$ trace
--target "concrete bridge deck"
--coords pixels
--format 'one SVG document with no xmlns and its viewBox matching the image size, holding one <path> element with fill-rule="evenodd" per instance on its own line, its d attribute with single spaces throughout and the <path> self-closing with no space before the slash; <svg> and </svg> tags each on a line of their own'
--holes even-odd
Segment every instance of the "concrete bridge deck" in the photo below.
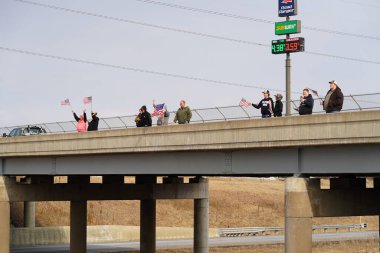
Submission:
<svg viewBox="0 0 380 253">
<path fill-rule="evenodd" d="M 316 175 L 367 174 L 365 175 L 380 174 L 380 152 L 380 111 L 371 111 L 305 116 L 298 116 L 277 118 L 229 121 L 197 124 L 113 130 L 82 133 L 73 133 L 7 138 L 0 138 L 0 175 L 150 175 L 226 175 L 230 176 L 283 175 L 301 174 Z"/>
</svg>

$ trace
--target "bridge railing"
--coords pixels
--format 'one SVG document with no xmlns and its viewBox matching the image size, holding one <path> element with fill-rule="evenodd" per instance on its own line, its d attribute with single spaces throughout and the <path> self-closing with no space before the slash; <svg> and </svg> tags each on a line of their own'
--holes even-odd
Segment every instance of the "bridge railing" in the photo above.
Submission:
<svg viewBox="0 0 380 253">
<path fill-rule="evenodd" d="M 260 111 L 251 106 L 247 107 L 237 106 L 230 106 L 196 109 L 192 109 L 193 115 L 191 123 L 202 123 L 216 121 L 247 119 L 260 118 L 261 116 Z M 355 111 L 380 109 L 380 93 L 373 93 L 371 94 L 362 94 L 345 96 L 343 111 Z M 32 122 L 29 124 L 17 126 L 4 127 L 0 127 L 0 134 L 3 133 L 9 134 L 11 130 L 17 127 L 25 127 L 28 125 L 36 125 L 45 128 L 48 133 L 57 133 L 76 132 L 76 121 L 66 121 L 64 122 L 59 122 L 41 123 L 37 124 Z M 129 115 L 125 116 L 111 117 L 100 118 L 99 126 L 99 130 L 117 129 L 135 127 L 134 118 L 135 120 L 136 115 Z M 320 104 L 320 98 L 314 98 L 315 101 L 313 110 L 313 114 L 317 114 L 324 113 L 323 108 Z M 298 107 L 300 103 L 300 100 L 291 100 L 292 108 L 292 115 L 298 115 L 298 112 L 294 108 Z M 172 122 L 175 116 L 175 111 L 170 112 L 169 122 Z M 286 104 L 284 100 L 284 113 L 286 110 Z"/>
<path fill-rule="evenodd" d="M 230 237 L 251 236 L 262 235 L 270 233 L 278 233 L 284 231 L 284 227 L 243 227 L 239 228 L 220 228 L 218 231 L 219 236 L 222 237 Z M 313 226 L 312 229 L 314 231 L 318 230 L 322 230 L 323 232 L 327 232 L 333 230 L 337 232 L 342 229 L 351 231 L 352 229 L 361 230 L 367 228 L 367 223 L 359 223 L 361 224 L 338 225 L 325 225 Z"/>
</svg>

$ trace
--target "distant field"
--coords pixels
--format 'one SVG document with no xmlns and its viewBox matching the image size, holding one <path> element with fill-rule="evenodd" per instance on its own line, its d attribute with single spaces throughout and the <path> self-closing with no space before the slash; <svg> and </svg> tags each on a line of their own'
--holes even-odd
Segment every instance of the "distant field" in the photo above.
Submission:
<svg viewBox="0 0 380 253">
<path fill-rule="evenodd" d="M 227 227 L 272 226 L 284 226 L 284 181 L 280 180 L 252 179 L 244 178 L 210 178 L 210 227 L 216 228 Z M 88 225 L 124 225 L 135 226 L 139 225 L 139 201 L 89 201 L 88 206 Z M 187 200 L 177 200 L 175 201 L 157 201 L 157 226 L 170 227 L 176 226 L 181 227 L 193 227 L 193 201 Z M 56 226 L 69 225 L 69 202 L 42 202 L 37 204 L 36 217 L 37 226 Z M 349 224 L 363 222 L 369 223 L 369 230 L 378 230 L 378 216 L 364 217 L 326 218 L 316 218 L 312 220 L 315 225 L 326 224 Z M 262 248 L 258 247 L 231 251 L 224 251 L 230 249 L 219 249 L 211 252 L 257 252 L 270 253 L 282 252 L 282 247 L 275 246 L 268 251 L 268 245 Z M 12 221 L 15 226 L 22 226 L 22 206 L 19 202 L 12 205 Z M 353 247 L 347 247 L 345 242 L 338 247 L 347 249 L 343 251 L 334 251 L 328 248 L 330 244 L 323 246 L 328 251 L 312 251 L 316 252 L 354 252 L 348 250 Z M 371 253 L 376 251 L 356 251 L 356 252 Z"/>
</svg>

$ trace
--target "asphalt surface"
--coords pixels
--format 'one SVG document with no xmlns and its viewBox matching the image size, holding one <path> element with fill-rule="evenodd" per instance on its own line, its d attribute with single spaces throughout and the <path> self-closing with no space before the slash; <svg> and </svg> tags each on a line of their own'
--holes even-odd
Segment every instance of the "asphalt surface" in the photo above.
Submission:
<svg viewBox="0 0 380 253">
<path fill-rule="evenodd" d="M 209 246 L 212 247 L 239 246 L 262 245 L 269 244 L 280 244 L 284 243 L 284 235 L 279 235 L 277 236 L 260 236 L 238 237 L 231 237 L 209 238 Z M 336 233 L 329 233 L 313 234 L 313 242 L 338 241 L 353 240 L 372 239 L 379 238 L 379 231 L 371 231 L 369 232 L 358 232 Z M 87 252 L 93 253 L 108 252 L 124 252 L 139 251 L 139 242 L 126 242 L 124 243 L 112 243 L 92 244 L 88 244 L 88 248 Z M 56 253 L 69 252 L 69 245 L 46 245 L 42 246 L 15 247 L 11 248 L 11 253 L 36 253 L 43 252 Z M 156 242 L 156 249 L 169 249 L 192 248 L 194 240 L 184 239 L 182 240 L 160 240 Z"/>
</svg>

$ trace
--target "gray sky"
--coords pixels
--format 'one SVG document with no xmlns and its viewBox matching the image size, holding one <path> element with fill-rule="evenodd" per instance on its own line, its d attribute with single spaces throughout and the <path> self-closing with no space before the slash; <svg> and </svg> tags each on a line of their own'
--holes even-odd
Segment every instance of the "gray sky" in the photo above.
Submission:
<svg viewBox="0 0 380 253">
<path fill-rule="evenodd" d="M 270 90 L 285 90 L 285 55 L 272 55 L 269 47 L 235 42 L 160 29 L 33 5 L 12 0 L 0 0 L 0 47 L 20 50 L 165 73 L 248 85 L 258 87 L 266 87 Z M 86 96 L 93 96 L 93 107 L 101 117 L 135 114 L 144 103 L 151 109 L 152 100 L 166 103 L 170 110 L 178 109 L 179 99 L 185 99 L 191 108 L 237 105 L 242 96 L 255 103 L 262 97 L 262 89 L 243 87 L 177 78 L 34 56 L 12 52 L 0 49 L 0 126 L 73 120 L 69 107 L 60 106 L 60 101 L 68 97 L 76 111 L 83 110 L 82 98 Z M 292 91 L 301 92 L 304 87 L 314 88 L 321 94 L 325 94 L 330 80 L 336 79 L 345 95 L 378 92 L 380 83 L 380 2 L 376 0 L 298 0 L 299 15 L 291 18 L 301 20 L 304 26 L 369 36 L 373 38 L 355 37 L 304 29 L 300 36 L 305 37 L 305 51 L 358 59 L 375 62 L 368 63 L 302 53 L 292 54 Z M 274 24 L 270 24 L 203 13 L 132 0 L 34 0 L 40 3 L 127 20 L 269 45 L 271 40 L 285 37 L 274 35 Z M 277 14 L 277 0 L 156 0 L 162 2 L 273 21 L 284 21 Z M 300 96 L 295 92 L 292 96 L 296 99 Z"/>
</svg>

